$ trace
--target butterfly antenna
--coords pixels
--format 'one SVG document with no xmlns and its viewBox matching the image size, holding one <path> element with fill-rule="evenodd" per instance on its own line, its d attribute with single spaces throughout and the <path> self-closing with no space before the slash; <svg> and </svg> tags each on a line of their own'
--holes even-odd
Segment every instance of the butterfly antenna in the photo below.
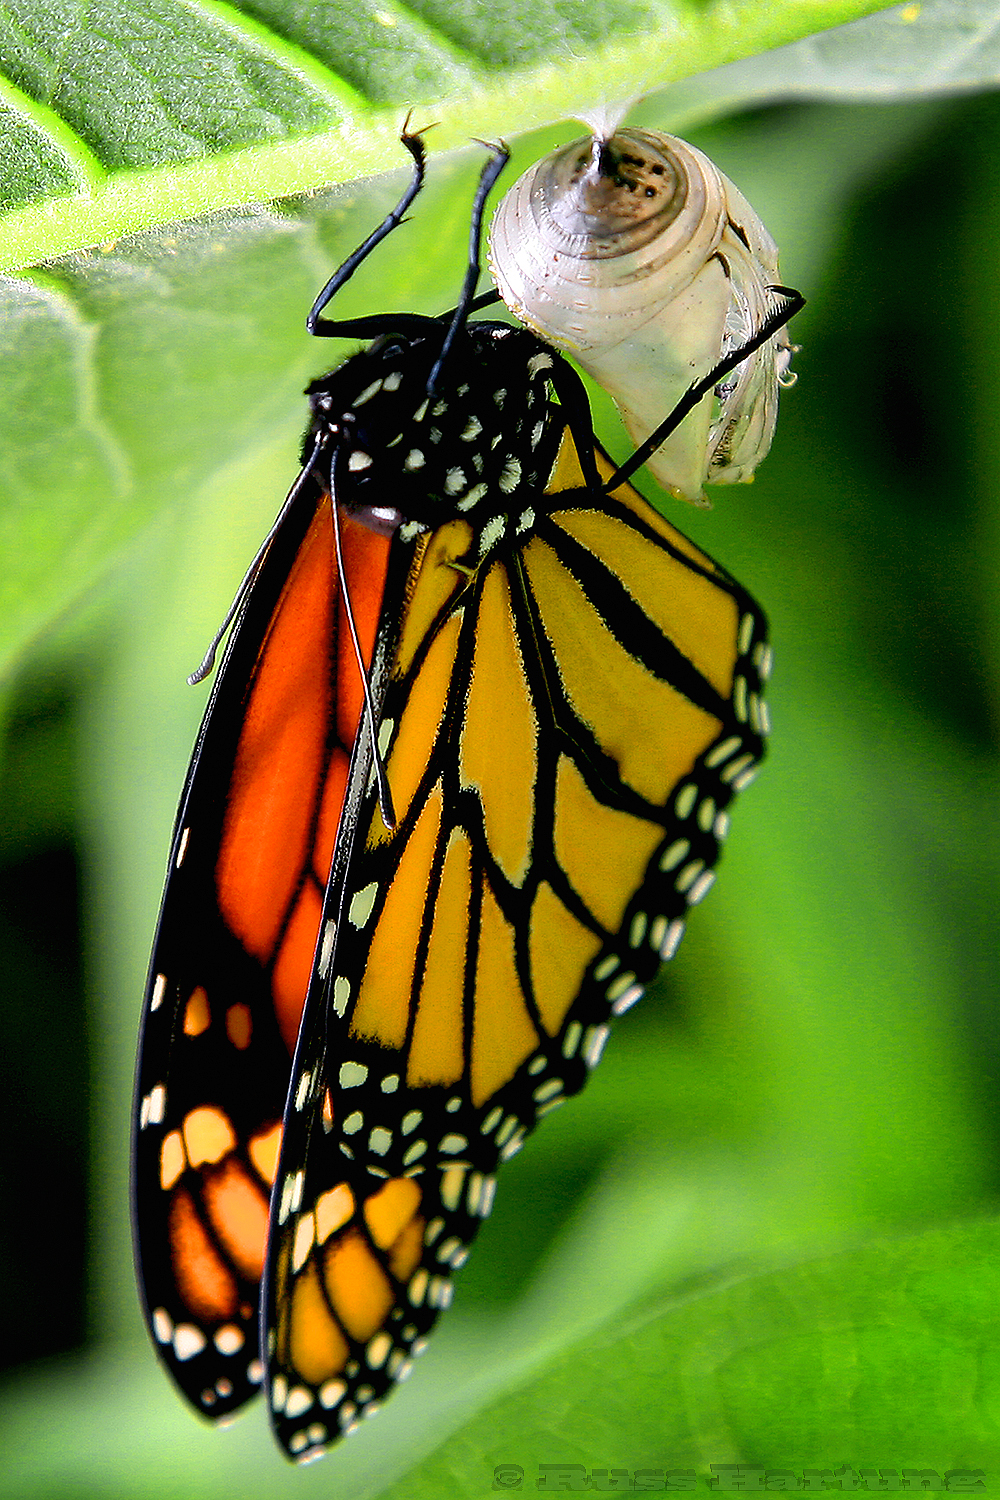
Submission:
<svg viewBox="0 0 1000 1500">
<path fill-rule="evenodd" d="M 187 682 L 191 685 L 196 685 L 205 679 L 212 671 L 220 644 L 255 582 L 264 559 L 291 506 L 311 474 L 324 442 L 323 435 L 318 435 L 312 451 L 287 494 L 276 519 L 268 532 L 244 576 L 222 623 L 212 640 L 197 670 L 187 676 Z"/>
<path fill-rule="evenodd" d="M 770 286 L 768 290 L 779 295 L 783 302 L 769 314 L 755 334 L 742 345 L 734 349 L 683 394 L 669 415 L 636 450 L 626 462 L 614 472 L 604 487 L 605 493 L 610 493 L 633 475 L 675 430 L 692 409 L 741 363 L 777 333 L 805 304 L 805 298 L 796 290 L 781 286 Z"/>
<path fill-rule="evenodd" d="M 396 828 L 396 816 L 383 757 L 378 744 L 375 723 L 375 712 L 370 688 L 369 673 L 364 660 L 351 602 L 348 581 L 343 559 L 339 513 L 339 507 L 331 482 L 331 498 L 337 567 L 341 585 L 343 601 L 362 682 L 366 715 L 371 740 L 373 760 L 378 787 L 379 805 L 383 822 L 390 833 Z"/>
<path fill-rule="evenodd" d="M 485 142 L 478 142 L 494 153 L 483 167 L 473 203 L 470 228 L 469 257 L 461 295 L 438 357 L 431 370 L 426 389 L 427 396 L 434 394 L 440 373 L 455 340 L 473 308 L 475 291 L 481 268 L 481 243 L 483 218 L 486 200 L 494 184 L 509 160 L 510 151 L 504 142 L 491 145 Z M 490 302 L 496 299 L 490 294 Z"/>
</svg>

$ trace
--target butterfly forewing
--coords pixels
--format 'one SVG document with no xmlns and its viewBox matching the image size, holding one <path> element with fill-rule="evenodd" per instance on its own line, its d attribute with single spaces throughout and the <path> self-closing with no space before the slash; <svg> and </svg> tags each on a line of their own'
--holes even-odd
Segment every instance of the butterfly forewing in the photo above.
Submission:
<svg viewBox="0 0 1000 1500">
<path fill-rule="evenodd" d="M 330 498 L 307 486 L 297 497 L 271 545 L 231 641 L 207 712 L 180 809 L 149 980 L 138 1071 L 133 1174 L 137 1253 L 147 1317 L 157 1346 L 183 1393 L 208 1417 L 221 1417 L 255 1394 L 263 1375 L 258 1348 L 259 1286 L 266 1250 L 269 1196 L 276 1166 L 291 1065 L 361 702 L 360 676 L 349 644 L 335 566 Z M 353 598 L 366 651 L 371 653 L 387 540 L 345 521 L 345 564 L 363 580 Z"/>
<path fill-rule="evenodd" d="M 612 1016 L 628 1008 L 679 940 L 686 910 L 708 890 L 731 800 L 762 754 L 765 621 L 748 595 L 626 485 L 609 498 L 587 483 L 558 407 L 547 420 L 561 449 L 544 494 L 509 493 L 507 518 L 484 525 L 452 520 L 422 539 L 404 591 L 407 605 L 382 699 L 380 736 L 399 822 L 388 831 L 370 786 L 358 799 L 358 836 L 328 904 L 319 974 L 307 1004 L 279 1175 L 268 1296 L 272 1411 L 278 1437 L 294 1457 L 310 1457 L 370 1413 L 410 1364 L 452 1291 L 452 1279 L 493 1199 L 495 1172 L 542 1116 L 580 1088 L 601 1054 Z"/>
</svg>

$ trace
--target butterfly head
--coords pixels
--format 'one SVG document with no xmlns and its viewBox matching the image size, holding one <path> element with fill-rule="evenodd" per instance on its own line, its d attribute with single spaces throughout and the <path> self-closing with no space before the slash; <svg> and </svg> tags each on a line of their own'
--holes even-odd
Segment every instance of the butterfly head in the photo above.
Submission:
<svg viewBox="0 0 1000 1500">
<path fill-rule="evenodd" d="M 308 388 L 313 413 L 305 451 L 322 438 L 322 473 L 331 475 L 336 497 L 375 529 L 391 532 L 406 521 L 425 529 L 464 514 L 476 525 L 523 508 L 525 490 L 536 491 L 551 464 L 549 379 L 554 357 L 534 336 L 498 323 L 474 323 L 461 330 L 429 392 L 432 371 L 441 351 L 447 326 L 429 319 L 427 336 L 387 334 Z"/>
</svg>

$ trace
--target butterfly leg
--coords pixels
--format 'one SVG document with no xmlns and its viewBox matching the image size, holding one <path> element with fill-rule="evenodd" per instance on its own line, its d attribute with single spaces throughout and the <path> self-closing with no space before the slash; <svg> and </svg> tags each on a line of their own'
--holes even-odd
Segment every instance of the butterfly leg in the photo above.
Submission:
<svg viewBox="0 0 1000 1500">
<path fill-rule="evenodd" d="M 782 298 L 781 304 L 771 312 L 754 335 L 743 344 L 733 349 L 704 376 L 689 387 L 669 414 L 621 467 L 617 469 L 604 486 L 606 492 L 611 493 L 636 472 L 677 428 L 684 417 L 732 371 L 778 332 L 805 305 L 805 298 L 796 290 L 781 286 L 773 286 L 768 289 Z"/>
<path fill-rule="evenodd" d="M 376 230 L 348 258 L 328 281 L 316 299 L 306 319 L 307 332 L 316 336 L 336 336 L 349 331 L 346 323 L 325 319 L 319 316 L 337 291 L 349 280 L 378 244 L 398 226 L 407 210 L 422 188 L 425 172 L 426 154 L 421 132 L 409 134 L 409 115 L 400 138 L 402 143 L 413 159 L 413 171 L 410 183 L 399 201 Z"/>
</svg>

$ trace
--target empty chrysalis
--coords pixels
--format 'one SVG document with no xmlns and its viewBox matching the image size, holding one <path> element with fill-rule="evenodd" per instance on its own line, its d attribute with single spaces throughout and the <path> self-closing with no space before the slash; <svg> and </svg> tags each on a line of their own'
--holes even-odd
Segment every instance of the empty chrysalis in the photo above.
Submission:
<svg viewBox="0 0 1000 1500">
<path fill-rule="evenodd" d="M 489 262 L 498 290 L 510 310 L 541 337 L 568 353 L 612 395 L 634 442 L 642 445 L 692 384 L 761 329 L 792 294 L 779 286 L 777 246 L 757 214 L 730 180 L 700 151 L 669 134 L 623 127 L 608 138 L 581 139 L 546 156 L 519 179 L 499 205 L 490 231 Z M 668 492 L 696 504 L 704 504 L 703 483 L 747 482 L 770 448 L 776 421 L 779 386 L 792 383 L 789 366 L 793 347 L 783 326 L 728 374 L 647 459 L 648 468 Z"/>
</svg>

